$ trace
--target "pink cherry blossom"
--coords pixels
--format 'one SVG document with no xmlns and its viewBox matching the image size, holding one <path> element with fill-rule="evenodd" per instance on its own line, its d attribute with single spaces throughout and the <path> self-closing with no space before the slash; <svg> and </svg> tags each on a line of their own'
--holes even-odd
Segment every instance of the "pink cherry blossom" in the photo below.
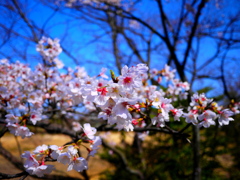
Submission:
<svg viewBox="0 0 240 180">
<path fill-rule="evenodd" d="M 234 119 L 229 116 L 232 116 L 234 113 L 233 112 L 227 109 L 225 109 L 221 111 L 220 112 L 218 121 L 221 126 L 224 125 L 228 125 L 229 123 L 229 121 L 233 121 Z"/>
<path fill-rule="evenodd" d="M 83 126 L 83 130 L 85 134 L 89 139 L 93 139 L 96 132 L 96 128 L 92 127 L 91 126 L 89 123 L 85 123 Z"/>
<path fill-rule="evenodd" d="M 77 157 L 79 158 L 74 158 L 70 163 L 68 167 L 67 171 L 71 171 L 73 169 L 79 172 L 83 172 L 82 171 L 87 169 L 88 167 L 86 159 L 85 159 L 82 157 Z"/>
</svg>

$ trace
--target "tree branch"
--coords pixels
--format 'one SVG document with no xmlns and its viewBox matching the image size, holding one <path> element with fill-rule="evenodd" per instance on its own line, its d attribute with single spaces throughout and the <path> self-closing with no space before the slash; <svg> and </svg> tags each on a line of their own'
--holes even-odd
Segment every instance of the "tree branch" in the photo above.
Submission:
<svg viewBox="0 0 240 180">
<path fill-rule="evenodd" d="M 182 65 L 183 70 L 184 69 L 187 61 L 190 50 L 192 46 L 192 42 L 196 31 L 197 29 L 198 24 L 202 9 L 203 9 L 206 3 L 206 0 L 201 0 L 200 4 L 199 4 L 197 12 L 195 17 L 193 26 L 192 27 L 188 42 L 187 41 L 187 46 L 184 57 Z"/>
<path fill-rule="evenodd" d="M 132 174 L 134 174 L 138 176 L 139 178 L 143 180 L 144 178 L 144 177 L 141 171 L 130 168 L 128 163 L 127 159 L 122 152 L 111 146 L 103 140 L 102 141 L 102 145 L 112 150 L 113 152 L 117 154 L 123 164 L 123 168 L 124 166 L 126 170 Z"/>
</svg>

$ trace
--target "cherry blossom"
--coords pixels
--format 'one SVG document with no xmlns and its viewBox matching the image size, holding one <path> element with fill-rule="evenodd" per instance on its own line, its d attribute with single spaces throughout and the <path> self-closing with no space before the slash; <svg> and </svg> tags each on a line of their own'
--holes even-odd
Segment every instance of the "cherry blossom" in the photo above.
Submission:
<svg viewBox="0 0 240 180">
<path fill-rule="evenodd" d="M 53 165 L 38 165 L 40 166 L 33 167 L 33 166 L 26 169 L 26 170 L 29 174 L 38 176 L 39 177 L 44 177 L 45 174 L 49 174 L 53 171 L 54 167 Z"/>
<path fill-rule="evenodd" d="M 28 173 L 42 177 L 53 170 L 55 166 L 46 164 L 49 159 L 68 166 L 67 171 L 75 170 L 80 172 L 88 168 L 88 159 L 96 154 L 102 143 L 101 137 L 97 135 L 97 129 L 94 125 L 103 123 L 114 130 L 119 130 L 132 131 L 136 128 L 155 127 L 168 128 L 169 121 L 179 121 L 183 120 L 191 125 L 207 128 L 218 123 L 220 126 L 229 124 L 234 119 L 230 117 L 239 112 L 239 104 L 233 104 L 229 109 L 225 109 L 212 100 L 214 99 L 208 99 L 205 94 L 200 94 L 196 93 L 191 96 L 191 101 L 188 107 L 179 106 L 175 107 L 178 100 L 186 99 L 189 92 L 190 87 L 187 82 L 182 82 L 176 78 L 175 70 L 166 65 L 162 70 L 150 69 L 144 64 L 139 64 L 129 67 L 124 65 L 120 73 L 117 77 L 112 71 L 111 76 L 113 77 L 108 79 L 106 74 L 107 68 L 102 68 L 96 76 L 89 76 L 83 67 L 67 68 L 66 73 L 58 70 L 65 65 L 57 58 L 62 49 L 57 38 L 53 40 L 49 38 L 43 37 L 39 42 L 36 49 L 42 56 L 44 60 L 44 64 L 38 64 L 33 70 L 27 65 L 20 62 L 11 63 L 5 59 L 0 61 L 0 110 L 6 114 L 3 122 L 11 133 L 22 138 L 31 137 L 34 133 L 30 131 L 32 125 L 36 127 L 40 124 L 46 122 L 50 124 L 56 119 L 61 121 L 66 119 L 69 124 L 70 129 L 74 131 L 74 140 L 63 145 L 41 145 L 36 147 L 32 155 L 28 150 L 22 154 L 22 158 L 25 158 L 24 166 Z M 93 122 L 82 116 L 91 113 L 99 114 Z M 143 140 L 149 134 L 148 130 L 137 134 Z M 82 157 L 79 152 L 80 148 L 87 151 L 86 158 Z M 159 88 L 162 82 L 165 82 L 164 88 Z"/>
<path fill-rule="evenodd" d="M 27 151 L 23 153 L 21 157 L 26 159 L 25 164 L 24 162 L 24 167 L 27 168 L 34 166 L 38 166 L 40 164 L 38 162 L 34 157 L 29 151 Z"/>
<path fill-rule="evenodd" d="M 76 132 L 81 130 L 82 128 L 82 126 L 77 122 L 72 122 L 73 130 L 76 131 Z"/>
<path fill-rule="evenodd" d="M 30 132 L 29 128 L 24 126 L 20 126 L 19 124 L 15 124 L 9 123 L 5 126 L 8 127 L 9 131 L 16 136 L 21 136 L 23 138 L 32 136 L 34 133 Z"/>
<path fill-rule="evenodd" d="M 165 64 L 165 68 L 163 70 L 162 74 L 165 76 L 167 80 L 172 80 L 174 78 L 176 70 L 174 70 L 170 71 L 170 66 L 166 65 Z"/>
<path fill-rule="evenodd" d="M 90 146 L 91 149 L 89 153 L 89 156 L 94 156 L 97 151 L 100 147 L 99 147 L 102 143 L 102 141 L 100 137 L 99 136 L 95 136 L 92 140 L 92 144 Z"/>
<path fill-rule="evenodd" d="M 43 154 L 48 150 L 48 146 L 44 144 L 42 145 L 37 147 L 33 152 L 35 154 Z"/>
<path fill-rule="evenodd" d="M 95 132 L 96 134 L 96 128 L 92 127 L 91 126 L 89 123 L 86 123 L 85 125 L 84 123 L 83 130 L 85 134 L 89 139 L 93 139 L 94 137 Z"/>
<path fill-rule="evenodd" d="M 79 172 L 80 172 L 87 169 L 88 167 L 86 159 L 85 159 L 81 157 L 77 157 L 79 158 L 74 158 L 70 163 L 68 167 L 67 171 L 71 171 L 73 169 Z"/>
<path fill-rule="evenodd" d="M 183 113 L 182 109 L 172 109 L 170 110 L 174 117 L 175 122 L 176 121 L 180 121 L 180 117 L 184 114 Z"/>
<path fill-rule="evenodd" d="M 59 155 L 57 159 L 57 161 L 63 164 L 69 164 L 71 160 L 71 156 L 69 152 L 64 152 L 60 154 Z"/>
<path fill-rule="evenodd" d="M 198 123 L 198 118 L 197 120 L 198 115 L 196 111 L 192 110 L 192 111 L 187 112 L 189 113 L 183 113 L 183 117 L 185 117 L 185 121 L 188 123 L 192 123 L 193 125 L 197 125 Z"/>
<path fill-rule="evenodd" d="M 233 121 L 234 119 L 229 116 L 232 116 L 234 113 L 233 112 L 227 109 L 225 109 L 221 111 L 220 112 L 218 121 L 221 126 L 224 125 L 228 125 L 229 123 L 229 121 Z"/>
</svg>

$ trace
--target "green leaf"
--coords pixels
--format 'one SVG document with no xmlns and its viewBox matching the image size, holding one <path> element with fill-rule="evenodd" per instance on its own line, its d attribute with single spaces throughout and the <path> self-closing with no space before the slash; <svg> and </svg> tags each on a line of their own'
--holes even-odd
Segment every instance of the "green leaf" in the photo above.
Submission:
<svg viewBox="0 0 240 180">
<path fill-rule="evenodd" d="M 197 91 L 199 94 L 204 93 L 206 94 L 207 93 L 214 89 L 215 88 L 211 87 L 207 86 L 208 87 L 205 87 L 201 89 L 200 89 Z"/>
</svg>

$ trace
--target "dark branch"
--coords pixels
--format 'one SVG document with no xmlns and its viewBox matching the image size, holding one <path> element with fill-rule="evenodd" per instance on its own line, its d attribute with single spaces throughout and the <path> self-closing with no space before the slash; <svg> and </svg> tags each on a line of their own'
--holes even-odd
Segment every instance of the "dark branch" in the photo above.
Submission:
<svg viewBox="0 0 240 180">
<path fill-rule="evenodd" d="M 188 42 L 187 43 L 187 47 L 185 52 L 184 59 L 182 65 L 183 70 L 185 67 L 185 65 L 187 61 L 190 50 L 192 46 L 192 42 L 196 31 L 197 29 L 198 24 L 202 9 L 203 9 L 207 1 L 206 0 L 202 0 L 198 7 L 198 9 L 195 17 L 193 26 L 192 27 Z"/>
</svg>

